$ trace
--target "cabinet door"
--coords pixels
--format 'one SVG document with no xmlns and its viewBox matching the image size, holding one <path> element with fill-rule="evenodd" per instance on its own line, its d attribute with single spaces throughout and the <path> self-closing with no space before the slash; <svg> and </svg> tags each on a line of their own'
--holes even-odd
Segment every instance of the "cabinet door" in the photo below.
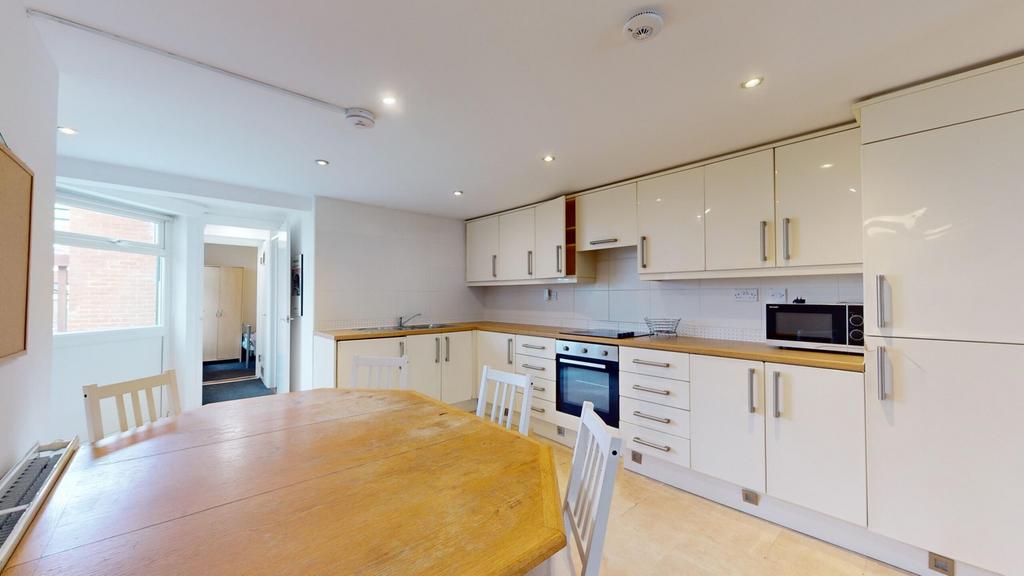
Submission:
<svg viewBox="0 0 1024 576">
<path fill-rule="evenodd" d="M 587 194 L 576 197 L 577 247 L 577 251 L 582 251 L 625 246 L 632 246 L 637 244 L 636 202 L 637 198 L 637 187 L 636 182 Z"/>
<path fill-rule="evenodd" d="M 776 239 L 776 263 L 781 266 L 834 265 L 862 262 L 861 235 L 860 130 L 854 129 L 780 147 L 775 149 Z"/>
<path fill-rule="evenodd" d="M 511 373 L 515 373 L 514 362 L 514 335 L 483 331 L 476 331 L 476 369 L 474 375 L 473 393 L 475 397 L 478 393 L 478 389 L 483 367 L 485 366 Z"/>
<path fill-rule="evenodd" d="M 379 338 L 377 339 L 355 340 L 341 341 L 337 343 L 337 349 L 336 360 L 337 364 L 336 375 L 338 388 L 354 387 L 351 379 L 352 359 L 356 356 L 371 356 L 396 357 L 404 354 L 406 338 Z M 365 379 L 365 373 L 360 377 Z"/>
<path fill-rule="evenodd" d="M 704 168 L 700 167 L 639 182 L 637 192 L 637 218 L 639 239 L 638 250 L 638 273 L 704 271 Z"/>
<path fill-rule="evenodd" d="M 690 408 L 691 467 L 700 472 L 763 493 L 765 489 L 765 432 L 764 363 L 758 362 L 696 355 L 691 357 Z"/>
<path fill-rule="evenodd" d="M 869 530 L 1002 574 L 1024 574 L 1024 557 L 1020 553 L 1020 519 L 1024 517 L 1024 501 L 1019 497 L 1024 483 L 1024 417 L 1024 346 L 910 339 L 868 338 L 866 360 L 867 481 Z M 880 399 L 879 387 L 884 385 L 884 399 Z"/>
<path fill-rule="evenodd" d="M 221 267 L 219 278 L 219 296 L 221 315 L 218 325 L 217 350 L 218 359 L 239 359 L 241 354 L 242 294 L 244 269 L 236 267 Z"/>
<path fill-rule="evenodd" d="M 705 166 L 705 216 L 706 270 L 749 269 L 775 266 L 774 249 L 774 199 L 773 150 L 765 150 Z"/>
<path fill-rule="evenodd" d="M 220 310 L 219 290 L 220 286 L 220 268 L 216 266 L 204 266 L 204 274 L 203 325 L 203 362 L 218 360 L 218 329 Z"/>
<path fill-rule="evenodd" d="M 500 226 L 498 216 L 466 222 L 466 281 L 486 281 L 498 279 L 497 265 L 500 237 Z"/>
<path fill-rule="evenodd" d="M 406 352 L 409 362 L 409 388 L 427 395 L 436 399 L 441 399 L 441 367 L 443 359 L 443 334 L 420 334 L 406 337 Z"/>
<path fill-rule="evenodd" d="M 556 278 L 565 276 L 565 200 L 564 196 L 539 204 L 535 206 L 535 238 L 534 271 L 533 278 Z"/>
<path fill-rule="evenodd" d="M 469 400 L 475 396 L 474 377 L 475 364 L 473 332 L 466 331 L 442 334 L 441 395 L 441 400 L 448 403 L 457 403 Z"/>
<path fill-rule="evenodd" d="M 511 280 L 528 279 L 533 277 L 535 226 L 533 207 L 499 216 L 500 228 L 500 236 L 498 264 L 498 277 L 502 280 Z"/>
<path fill-rule="evenodd" d="M 866 525 L 864 378 L 862 373 L 765 363 L 767 405 L 766 446 L 766 491 L 770 495 L 862 526 Z"/>
<path fill-rule="evenodd" d="M 865 312 L 866 333 L 871 335 L 1013 343 L 1024 343 L 1024 306 L 1014 299 L 991 297 L 983 288 L 1012 291 L 1024 282 L 1020 243 L 1014 239 L 1024 210 L 1024 162 L 1020 162 L 1024 141 L 1024 111 L 864 145 L 862 149 L 863 185 Z M 882 293 L 883 326 L 878 326 L 878 291 Z"/>
</svg>

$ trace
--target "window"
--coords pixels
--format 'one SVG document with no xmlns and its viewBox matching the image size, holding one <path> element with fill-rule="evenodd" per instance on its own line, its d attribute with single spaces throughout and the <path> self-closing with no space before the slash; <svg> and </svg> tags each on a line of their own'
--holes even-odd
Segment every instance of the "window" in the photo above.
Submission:
<svg viewBox="0 0 1024 576">
<path fill-rule="evenodd" d="M 164 260 L 164 217 L 124 208 L 60 192 L 56 201 L 54 214 L 53 333 L 83 332 L 102 330 L 161 326 L 161 301 Z"/>
</svg>

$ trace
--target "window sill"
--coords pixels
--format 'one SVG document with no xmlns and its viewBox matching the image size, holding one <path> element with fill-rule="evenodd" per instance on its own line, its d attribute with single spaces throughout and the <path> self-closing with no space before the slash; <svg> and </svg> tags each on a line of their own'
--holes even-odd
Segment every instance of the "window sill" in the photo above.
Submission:
<svg viewBox="0 0 1024 576">
<path fill-rule="evenodd" d="M 151 326 L 153 327 L 126 328 L 81 332 L 59 333 L 53 334 L 53 345 L 55 349 L 103 343 L 108 343 L 166 336 L 168 332 L 166 326 Z"/>
</svg>

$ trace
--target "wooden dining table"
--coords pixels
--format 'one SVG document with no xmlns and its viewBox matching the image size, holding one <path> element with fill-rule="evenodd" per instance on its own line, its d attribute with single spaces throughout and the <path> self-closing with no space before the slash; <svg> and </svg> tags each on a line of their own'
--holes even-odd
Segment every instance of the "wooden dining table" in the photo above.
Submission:
<svg viewBox="0 0 1024 576">
<path fill-rule="evenodd" d="M 1 576 L 169 574 L 381 574 L 513 575 L 526 573 L 566 546 L 551 448 L 416 392 L 324 389 L 212 404 L 79 449 L 8 563 Z"/>
</svg>

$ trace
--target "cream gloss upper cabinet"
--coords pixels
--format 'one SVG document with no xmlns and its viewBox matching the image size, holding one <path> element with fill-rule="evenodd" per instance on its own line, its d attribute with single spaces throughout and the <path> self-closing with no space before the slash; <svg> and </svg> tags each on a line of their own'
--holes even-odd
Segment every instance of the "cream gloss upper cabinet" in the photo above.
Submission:
<svg viewBox="0 0 1024 576">
<path fill-rule="evenodd" d="M 498 215 L 471 221 L 466 223 L 466 281 L 483 281 L 498 280 L 498 260 L 500 237 L 500 224 Z"/>
<path fill-rule="evenodd" d="M 704 203 L 705 167 L 700 167 L 640 181 L 637 190 L 637 226 L 639 237 L 637 265 L 639 274 L 650 273 L 704 271 Z"/>
<path fill-rule="evenodd" d="M 534 208 L 535 239 L 534 246 L 533 278 L 559 278 L 565 276 L 566 264 L 565 230 L 566 226 L 565 211 L 565 196 L 557 198 L 538 204 Z"/>
<path fill-rule="evenodd" d="M 853 129 L 775 148 L 776 262 L 780 267 L 799 266 L 854 264 L 862 262 L 861 235 L 860 130 Z"/>
<path fill-rule="evenodd" d="M 535 209 L 531 207 L 513 212 L 502 214 L 498 217 L 500 233 L 499 237 L 498 280 L 520 280 L 533 278 L 534 267 L 535 219 Z"/>
<path fill-rule="evenodd" d="M 576 197 L 577 251 L 581 251 L 637 245 L 637 186 L 635 182 L 582 195 Z"/>
<path fill-rule="evenodd" d="M 704 227 L 705 228 L 706 270 L 728 270 L 770 268 L 775 266 L 774 233 L 774 195 L 773 150 L 769 149 L 706 165 Z"/>
</svg>

